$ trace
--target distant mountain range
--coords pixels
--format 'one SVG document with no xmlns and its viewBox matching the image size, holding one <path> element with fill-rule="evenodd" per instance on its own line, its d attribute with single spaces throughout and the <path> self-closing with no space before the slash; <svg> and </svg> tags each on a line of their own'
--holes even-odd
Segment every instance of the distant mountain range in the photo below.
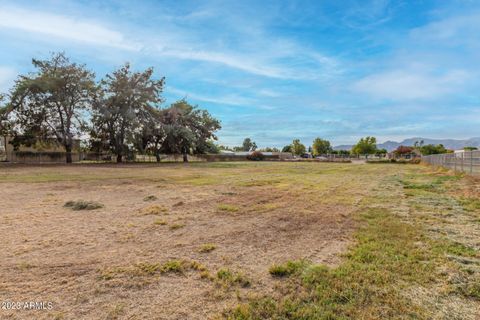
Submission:
<svg viewBox="0 0 480 320">
<path fill-rule="evenodd" d="M 480 148 L 480 137 L 477 137 L 463 140 L 449 139 L 433 139 L 427 138 L 415 137 L 413 138 L 406 139 L 401 142 L 391 141 L 387 141 L 383 143 L 377 144 L 377 148 L 381 149 L 384 148 L 388 151 L 392 151 L 402 145 L 405 146 L 413 146 L 416 141 L 423 141 L 424 145 L 429 144 L 443 144 L 445 148 L 455 150 L 462 149 L 467 146 Z M 352 147 L 352 145 L 339 145 L 332 148 L 335 150 L 350 150 Z"/>
</svg>

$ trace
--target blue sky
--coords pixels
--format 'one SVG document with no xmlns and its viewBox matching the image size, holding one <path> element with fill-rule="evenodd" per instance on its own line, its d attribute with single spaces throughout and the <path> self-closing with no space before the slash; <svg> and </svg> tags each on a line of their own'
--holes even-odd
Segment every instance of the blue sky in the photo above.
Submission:
<svg viewBox="0 0 480 320">
<path fill-rule="evenodd" d="M 209 111 L 222 122 L 223 129 L 218 133 L 220 142 L 229 145 L 239 145 L 244 137 L 251 137 L 260 146 L 282 146 L 299 137 L 307 145 L 317 136 L 329 139 L 335 144 L 354 143 L 360 136 L 373 135 L 381 141 L 419 136 L 434 138 L 466 138 L 480 135 L 480 1 L 377 0 L 251 1 L 210 0 L 182 1 L 100 1 L 86 0 L 0 1 L 0 92 L 8 92 L 17 74 L 31 71 L 31 57 L 45 58 L 53 51 L 64 51 L 76 61 L 86 63 L 100 78 L 129 60 L 136 70 L 153 66 L 157 77 L 165 76 L 167 85 L 164 94 L 167 104 L 184 97 Z"/>
</svg>

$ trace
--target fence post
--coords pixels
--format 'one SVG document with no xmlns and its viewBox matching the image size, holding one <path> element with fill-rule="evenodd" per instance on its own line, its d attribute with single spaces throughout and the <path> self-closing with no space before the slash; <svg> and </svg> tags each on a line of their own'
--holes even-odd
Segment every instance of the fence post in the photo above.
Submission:
<svg viewBox="0 0 480 320">
<path fill-rule="evenodd" d="M 462 155 L 461 160 L 461 171 L 464 172 L 464 157 L 465 151 L 460 155 Z"/>
<path fill-rule="evenodd" d="M 470 152 L 470 161 L 471 159 L 470 164 L 470 173 L 473 174 L 473 152 L 474 154 L 473 150 L 471 151 Z"/>
</svg>

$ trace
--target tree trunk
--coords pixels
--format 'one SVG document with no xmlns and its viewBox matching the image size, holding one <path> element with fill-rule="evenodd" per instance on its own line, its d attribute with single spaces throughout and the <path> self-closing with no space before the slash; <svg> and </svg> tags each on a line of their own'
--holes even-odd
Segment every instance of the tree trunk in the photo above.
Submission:
<svg viewBox="0 0 480 320">
<path fill-rule="evenodd" d="M 157 162 L 161 162 L 161 158 L 159 153 L 156 153 L 156 160 Z"/>
<path fill-rule="evenodd" d="M 116 161 L 117 163 L 121 163 L 122 161 L 122 154 L 117 154 L 117 158 Z"/>
<path fill-rule="evenodd" d="M 188 157 L 187 153 L 183 153 L 183 161 L 184 163 L 188 162 Z"/>
<path fill-rule="evenodd" d="M 72 163 L 72 149 L 71 145 L 67 145 L 65 146 L 66 154 L 66 163 Z"/>
</svg>

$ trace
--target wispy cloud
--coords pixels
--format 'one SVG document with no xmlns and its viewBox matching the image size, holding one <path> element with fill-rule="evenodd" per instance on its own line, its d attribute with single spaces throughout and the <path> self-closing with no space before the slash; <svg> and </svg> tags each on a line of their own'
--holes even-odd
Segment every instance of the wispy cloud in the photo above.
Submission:
<svg viewBox="0 0 480 320">
<path fill-rule="evenodd" d="M 232 95 L 221 95 L 209 96 L 192 92 L 189 90 L 183 90 L 173 87 L 167 87 L 168 92 L 173 94 L 178 95 L 179 99 L 183 98 L 192 99 L 205 102 L 209 102 L 221 105 L 228 105 L 235 106 L 250 107 L 255 106 L 259 103 L 253 99 L 231 94 Z"/>
<path fill-rule="evenodd" d="M 466 14 L 458 15 L 436 20 L 426 25 L 411 30 L 410 34 L 411 38 L 419 43 L 428 41 L 428 44 L 440 44 L 445 47 L 462 45 L 471 45 L 478 48 L 480 46 L 479 42 L 480 38 L 480 12 L 470 12 Z"/>
<path fill-rule="evenodd" d="M 353 87 L 356 91 L 368 94 L 378 99 L 393 100 L 418 100 L 439 99 L 444 97 L 459 90 L 470 78 L 469 73 L 463 70 L 452 70 L 442 74 L 427 73 L 417 69 L 409 70 L 394 70 L 371 75 L 364 78 L 355 83 Z"/>
<path fill-rule="evenodd" d="M 40 6 L 32 0 L 0 1 L 0 41 L 7 44 L 0 51 L 3 67 L 0 67 L 0 90 L 5 91 L 18 72 L 29 72 L 30 58 L 44 55 L 53 50 L 63 50 L 102 75 L 129 60 L 136 69 L 154 65 L 157 76 L 167 76 L 166 96 L 169 100 L 185 97 L 210 111 L 224 123 L 219 137 L 239 144 L 246 134 L 257 139 L 258 144 L 284 145 L 296 136 L 310 142 L 317 135 L 332 139 L 334 143 L 353 143 L 359 136 L 373 134 L 382 139 L 422 135 L 441 137 L 448 130 L 448 135 L 469 135 L 478 131 L 480 61 L 477 56 L 480 45 L 480 6 L 473 1 L 456 1 L 452 2 L 367 0 L 323 1 L 308 0 L 262 1 L 249 0 L 239 1 L 145 1 L 141 4 L 125 1 L 43 1 Z"/>
<path fill-rule="evenodd" d="M 4 6 L 0 8 L 0 27 L 4 28 L 20 30 L 28 33 L 41 34 L 45 36 L 54 37 L 77 42 L 90 44 L 98 46 L 104 46 L 130 50 L 138 50 L 140 45 L 128 39 L 121 33 L 102 25 L 97 22 L 83 19 L 79 19 L 72 16 L 62 15 Z"/>
</svg>

